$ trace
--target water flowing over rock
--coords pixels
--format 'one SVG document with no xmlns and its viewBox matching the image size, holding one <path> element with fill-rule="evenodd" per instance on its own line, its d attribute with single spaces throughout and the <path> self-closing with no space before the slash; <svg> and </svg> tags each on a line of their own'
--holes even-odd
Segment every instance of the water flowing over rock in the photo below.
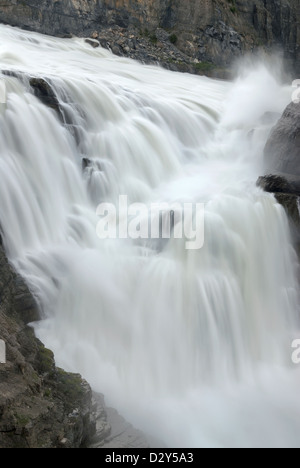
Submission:
<svg viewBox="0 0 300 468">
<path fill-rule="evenodd" d="M 286 109 L 271 133 L 265 148 L 265 160 L 266 170 L 269 171 L 281 173 L 300 178 L 300 105 L 292 102 Z"/>
<path fill-rule="evenodd" d="M 300 192 L 300 178 L 291 177 L 291 176 L 287 174 L 285 175 L 269 175 L 261 177 L 257 180 L 257 185 L 267 192 L 274 194 L 277 200 L 285 209 L 290 218 L 293 223 L 296 230 L 299 230 L 300 226 L 299 200 Z M 297 233 L 297 240 L 299 236 Z"/>
<path fill-rule="evenodd" d="M 298 265 L 286 213 L 273 196 L 255 185 L 262 172 L 263 150 L 276 114 L 281 113 L 290 99 L 290 90 L 281 84 L 262 63 L 245 72 L 233 83 L 171 72 L 115 56 L 100 47 L 94 49 L 82 39 L 59 39 L 0 25 L 0 60 L 2 69 L 16 74 L 0 74 L 4 100 L 0 105 L 0 220 L 2 239 L 9 261 L 30 287 L 40 306 L 42 320 L 33 324 L 36 335 L 54 354 L 58 367 L 83 375 L 95 391 L 103 393 L 112 405 L 133 425 L 168 447 L 299 447 L 300 418 L 299 369 L 291 367 L 291 343 L 299 328 L 299 292 L 297 278 Z M 152 206 L 163 204 L 160 220 L 167 213 L 173 213 L 174 230 L 164 239 L 137 229 L 152 224 Z M 45 404 L 63 387 L 78 401 L 81 378 L 53 370 L 59 382 L 46 387 Z M 63 120 L 30 85 L 28 77 L 41 79 L 49 84 L 63 114 Z M 147 444 L 137 440 L 125 423 L 120 423 L 124 441 L 105 435 L 104 446 L 127 443 L 131 437 L 136 445 Z M 75 424 L 73 433 L 62 433 L 59 442 L 65 446 L 80 444 L 82 425 Z M 42 348 L 41 373 L 51 373 L 54 365 L 52 354 Z M 99 229 L 103 220 L 99 207 L 115 208 L 105 235 Z M 77 403 L 73 409 L 67 406 L 62 423 L 78 422 Z M 194 212 L 185 212 L 184 223 L 178 220 L 174 206 L 194 206 Z M 22 370 L 36 372 L 29 352 L 20 362 Z M 186 248 L 198 235 L 205 240 L 202 248 Z M 106 434 L 107 426 L 102 420 L 96 425 L 97 434 Z M 27 413 L 21 412 L 18 424 L 27 426 Z M 30 381 L 36 390 L 32 373 Z"/>
</svg>

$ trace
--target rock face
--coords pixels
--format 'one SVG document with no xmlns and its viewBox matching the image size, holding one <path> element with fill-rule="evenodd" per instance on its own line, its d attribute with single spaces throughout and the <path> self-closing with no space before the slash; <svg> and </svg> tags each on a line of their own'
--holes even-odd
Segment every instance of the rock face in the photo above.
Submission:
<svg viewBox="0 0 300 468">
<path fill-rule="evenodd" d="M 296 70 L 300 72 L 300 37 L 299 33 L 300 15 L 300 7 L 299 0 L 140 0 L 43 0 L 0 0 L 0 21 L 9 24 L 52 35 L 67 36 L 71 34 L 82 36 L 91 36 L 98 33 L 105 35 L 105 30 L 109 31 L 116 26 L 130 32 L 134 39 L 150 33 L 153 45 L 164 44 L 158 39 L 157 31 L 161 30 L 165 31 L 178 52 L 190 58 L 191 63 L 195 60 L 205 64 L 212 63 L 216 66 L 226 68 L 234 58 L 248 51 L 252 51 L 261 45 L 267 48 L 279 46 L 283 49 L 288 60 Z"/>
<path fill-rule="evenodd" d="M 56 367 L 53 354 L 35 337 L 33 329 L 27 324 L 39 320 L 39 310 L 31 293 L 21 276 L 16 273 L 8 263 L 0 235 L 0 448 L 66 448 L 89 447 L 93 448 L 110 447 L 140 448 L 150 446 L 144 435 L 129 424 L 114 409 L 106 408 L 103 395 L 93 394 L 89 385 L 80 375 L 67 373 Z M 7 75 L 20 79 L 42 103 L 55 111 L 66 127 L 73 135 L 76 129 L 63 111 L 52 88 L 50 80 L 34 77 L 20 72 L 4 71 Z M 91 163 L 86 157 L 82 163 L 83 170 L 89 167 Z M 1 363 L 4 342 L 6 349 L 6 363 Z"/>
<path fill-rule="evenodd" d="M 300 179 L 294 178 L 289 178 L 288 174 L 286 177 L 275 175 L 268 175 L 259 178 L 256 184 L 260 187 L 265 191 L 269 193 L 273 193 L 279 203 L 283 205 L 287 213 L 294 224 L 298 228 L 300 228 L 299 201 L 298 201 L 300 194 Z"/>
<path fill-rule="evenodd" d="M 296 247 L 299 258 L 300 258 L 300 177 L 300 104 L 291 103 L 286 109 L 276 125 L 271 132 L 265 148 L 265 170 L 267 175 L 259 178 L 257 184 L 267 192 L 274 193 L 278 202 L 283 205 L 290 219 Z"/>
<path fill-rule="evenodd" d="M 60 369 L 56 368 L 52 352 L 46 349 L 34 335 L 33 330 L 26 324 L 38 318 L 38 312 L 34 299 L 21 277 L 16 274 L 8 263 L 2 246 L 0 246 L 0 339 L 6 343 L 6 364 L 0 364 L 0 448 L 79 447 L 83 445 L 95 434 L 96 426 L 96 418 L 93 406 L 91 388 L 79 375 L 67 373 Z"/>
<path fill-rule="evenodd" d="M 300 104 L 291 103 L 287 108 L 278 122 L 272 131 L 265 148 L 265 161 L 266 167 L 269 172 L 278 172 L 300 177 Z"/>
</svg>

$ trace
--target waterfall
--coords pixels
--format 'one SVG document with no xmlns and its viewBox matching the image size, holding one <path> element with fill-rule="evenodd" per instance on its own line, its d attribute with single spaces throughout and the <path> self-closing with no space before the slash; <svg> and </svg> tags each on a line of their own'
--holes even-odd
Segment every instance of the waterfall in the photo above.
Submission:
<svg viewBox="0 0 300 468">
<path fill-rule="evenodd" d="M 169 447 L 295 447 L 300 445 L 298 436 L 300 428 L 299 371 L 291 362 L 291 341 L 297 334 L 299 306 L 296 255 L 292 246 L 287 217 L 273 196 L 256 187 L 256 180 L 263 170 L 263 148 L 277 113 L 281 112 L 290 99 L 292 88 L 282 85 L 261 63 L 232 83 L 171 72 L 116 57 L 101 48 L 93 49 L 81 39 L 56 39 L 0 25 L 0 38 L 1 90 L 5 89 L 5 98 L 0 106 L 0 222 L 3 240 L 9 259 L 26 280 L 40 305 L 42 320 L 34 325 L 37 335 L 55 354 L 57 364 L 71 371 L 82 373 L 96 391 L 104 392 L 108 403 L 116 408 L 134 424 Z M 129 203 L 203 203 L 205 207 L 205 239 L 203 249 L 186 250 L 185 239 L 144 240 L 140 239 L 100 239 L 97 235 L 97 205 L 106 202 L 117 204 L 120 195 L 127 195 Z M 30 85 L 30 76 L 42 78 L 54 93 L 60 113 L 43 104 Z"/>
</svg>

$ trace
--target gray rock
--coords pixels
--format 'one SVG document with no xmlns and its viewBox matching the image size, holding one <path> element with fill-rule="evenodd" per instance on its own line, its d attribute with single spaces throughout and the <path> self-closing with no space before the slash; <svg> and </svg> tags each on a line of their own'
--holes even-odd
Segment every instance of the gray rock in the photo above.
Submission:
<svg viewBox="0 0 300 468">
<path fill-rule="evenodd" d="M 36 320 L 38 311 L 35 301 L 28 288 L 20 276 L 16 274 L 8 262 L 2 246 L 0 249 L 0 339 L 5 341 L 7 354 L 6 364 L 0 364 L 0 448 L 79 447 L 85 444 L 94 434 L 97 427 L 93 410 L 92 395 L 90 387 L 79 375 L 67 373 L 55 366 L 53 353 L 45 348 L 41 342 L 36 338 L 32 329 L 26 325 L 27 321 Z"/>
<path fill-rule="evenodd" d="M 274 194 L 276 199 L 284 208 L 288 216 L 295 247 L 300 260 L 300 213 L 299 209 L 300 205 L 299 203 L 300 189 L 300 177 L 295 177 L 287 175 L 286 176 L 275 174 L 277 175 L 269 175 L 261 177 L 257 180 L 257 185 L 267 192 Z"/>
<path fill-rule="evenodd" d="M 91 47 L 95 48 L 99 48 L 100 46 L 100 44 L 98 40 L 94 39 L 90 38 L 92 39 L 85 39 L 85 42 L 91 46 Z"/>
<path fill-rule="evenodd" d="M 291 103 L 284 112 L 277 124 L 272 131 L 265 147 L 265 163 L 267 172 L 287 174 L 295 176 L 300 176 L 300 104 Z"/>
<path fill-rule="evenodd" d="M 196 59 L 202 62 L 208 62 L 219 68 L 227 68 L 233 60 L 247 52 L 251 53 L 257 48 L 263 47 L 266 51 L 279 46 L 283 49 L 287 62 L 292 65 L 296 71 L 300 73 L 300 42 L 298 28 L 300 17 L 299 0 L 241 0 L 234 2 L 219 0 L 189 0 L 189 2 L 171 2 L 167 0 L 149 0 L 113 2 L 109 0 L 70 0 L 66 1 L 46 0 L 15 0 L 10 2 L 0 0 L 0 21 L 16 26 L 56 36 L 65 37 L 77 36 L 98 39 L 97 34 L 104 34 L 112 28 L 118 28 L 135 31 L 134 37 L 138 36 L 137 31 L 148 32 L 150 37 L 156 36 L 160 44 L 168 42 L 167 37 L 160 37 L 159 31 L 164 30 L 167 36 L 174 33 L 177 37 L 176 48 L 192 62 Z M 115 37 L 111 47 L 115 47 L 119 37 Z M 165 65 L 158 54 L 156 59 Z M 136 59 L 142 60 L 138 53 Z M 174 69 L 174 63 L 169 67 Z M 200 71 L 194 67 L 193 71 Z M 210 72 L 205 70 L 206 75 Z"/>
<path fill-rule="evenodd" d="M 300 194 L 300 178 L 298 179 L 290 178 L 290 180 L 286 177 L 279 175 L 270 174 L 266 176 L 260 177 L 257 182 L 257 185 L 267 192 L 272 193 L 284 193 L 291 194 L 299 196 Z"/>
<path fill-rule="evenodd" d="M 142 432 L 136 429 L 123 418 L 115 409 L 109 408 L 105 408 L 105 417 L 103 417 L 103 412 L 101 409 L 104 405 L 103 395 L 98 394 L 94 394 L 94 398 L 97 409 L 98 407 L 96 430 L 95 436 L 91 442 L 88 448 L 150 448 L 150 443 Z"/>
<path fill-rule="evenodd" d="M 29 83 L 35 94 L 37 98 L 41 100 L 46 106 L 51 108 L 56 111 L 59 116 L 61 113 L 61 111 L 58 100 L 49 82 L 42 78 L 32 77 L 34 78 L 30 78 Z"/>
<path fill-rule="evenodd" d="M 59 116 L 63 121 L 63 117 L 59 103 L 59 102 L 53 90 L 51 85 L 51 81 L 44 78 L 37 77 L 33 77 L 26 73 L 22 72 L 7 70 L 2 70 L 2 74 L 4 75 L 13 77 L 19 80 L 23 83 L 25 87 L 28 87 L 31 92 L 44 104 L 48 107 L 52 108 Z"/>
</svg>

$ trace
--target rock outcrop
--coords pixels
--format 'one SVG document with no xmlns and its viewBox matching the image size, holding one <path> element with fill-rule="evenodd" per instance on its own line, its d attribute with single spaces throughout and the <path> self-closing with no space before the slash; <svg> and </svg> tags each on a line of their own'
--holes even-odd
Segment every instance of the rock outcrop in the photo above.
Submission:
<svg viewBox="0 0 300 468">
<path fill-rule="evenodd" d="M 0 339 L 6 343 L 6 364 L 0 363 L 0 448 L 34 448 L 79 447 L 87 443 L 95 433 L 97 420 L 90 387 L 79 375 L 67 373 L 55 366 L 53 353 L 45 347 L 35 336 L 32 328 L 28 326 L 29 321 L 38 320 L 38 311 L 35 301 L 28 288 L 20 276 L 16 274 L 8 262 L 2 246 L 0 246 Z"/>
<path fill-rule="evenodd" d="M 268 172 L 288 174 L 300 177 L 300 104 L 291 103 L 286 109 L 277 124 L 272 131 L 265 148 L 265 164 Z"/>
<path fill-rule="evenodd" d="M 150 39 L 153 59 L 149 58 L 146 49 L 144 59 L 141 46 L 136 58 L 146 61 L 161 61 L 164 65 L 168 62 L 161 57 L 161 49 L 172 47 L 175 57 L 170 56 L 172 68 L 182 66 L 186 72 L 187 56 L 191 65 L 201 63 L 193 70 L 200 72 L 211 71 L 210 67 L 227 68 L 233 59 L 262 46 L 267 49 L 279 46 L 295 70 L 300 72 L 299 48 L 300 44 L 300 6 L 298 0 L 142 0 L 134 2 L 129 0 L 15 0 L 9 1 L 0 0 L 0 21 L 5 23 L 48 34 L 68 37 L 73 34 L 82 37 L 100 34 L 103 41 L 108 40 L 112 49 L 121 54 L 128 56 L 145 37 Z M 117 35 L 121 28 L 128 40 L 122 50 L 117 42 L 122 36 Z M 162 31 L 166 34 L 167 41 L 162 40 Z M 117 34 L 111 39 L 112 33 Z"/>
<path fill-rule="evenodd" d="M 300 227 L 299 200 L 300 192 L 300 178 L 295 178 L 288 175 L 283 176 L 270 174 L 270 175 L 263 176 L 258 179 L 257 184 L 260 187 L 265 191 L 269 193 L 273 193 L 279 203 L 283 205 L 287 213 L 295 226 L 299 229 Z"/>
</svg>

